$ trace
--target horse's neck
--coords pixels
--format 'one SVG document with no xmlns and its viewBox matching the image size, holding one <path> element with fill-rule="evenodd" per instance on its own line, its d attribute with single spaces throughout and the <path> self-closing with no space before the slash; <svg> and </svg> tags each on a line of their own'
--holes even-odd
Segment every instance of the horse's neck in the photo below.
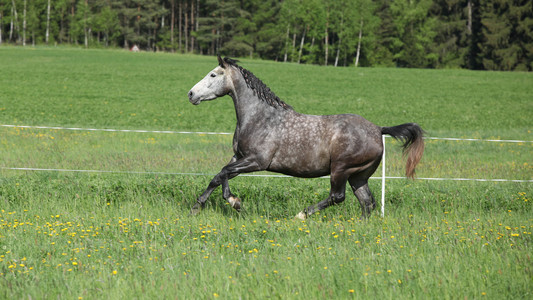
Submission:
<svg viewBox="0 0 533 300">
<path fill-rule="evenodd" d="M 271 117 L 282 113 L 283 109 L 277 109 L 269 105 L 265 102 L 261 100 L 253 90 L 247 86 L 244 80 L 236 80 L 234 83 L 234 91 L 230 94 L 233 99 L 237 118 L 237 125 L 241 130 L 245 127 L 251 124 L 256 125 L 265 123 L 265 122 L 277 119 Z"/>
</svg>

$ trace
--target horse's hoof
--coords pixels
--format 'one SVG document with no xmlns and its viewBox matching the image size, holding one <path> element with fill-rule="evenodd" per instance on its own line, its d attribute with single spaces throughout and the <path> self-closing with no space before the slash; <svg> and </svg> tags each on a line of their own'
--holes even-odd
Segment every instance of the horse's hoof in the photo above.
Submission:
<svg viewBox="0 0 533 300">
<path fill-rule="evenodd" d="M 233 208 L 239 212 L 240 212 L 241 208 L 241 202 L 239 198 L 232 196 L 230 198 L 229 196 L 228 202 Z"/>
<path fill-rule="evenodd" d="M 306 220 L 307 216 L 305 212 L 302 211 L 296 215 L 295 218 L 295 219 Z"/>
<path fill-rule="evenodd" d="M 199 203 L 196 203 L 192 208 L 190 214 L 192 215 L 196 215 L 200 212 L 202 207 L 201 206 Z"/>
</svg>

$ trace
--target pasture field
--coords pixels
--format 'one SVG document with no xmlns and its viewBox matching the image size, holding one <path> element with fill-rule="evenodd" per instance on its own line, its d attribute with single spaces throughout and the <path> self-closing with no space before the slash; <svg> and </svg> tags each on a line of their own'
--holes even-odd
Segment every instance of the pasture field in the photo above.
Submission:
<svg viewBox="0 0 533 300">
<path fill-rule="evenodd" d="M 188 213 L 193 203 L 212 177 L 208 175 L 187 175 L 183 173 L 215 174 L 231 158 L 231 135 L 175 134 L 87 131 L 0 127 L 0 299 L 95 299 L 102 298 L 253 299 L 269 298 L 296 299 L 406 298 L 531 299 L 533 292 L 532 232 L 533 228 L 532 182 L 478 182 L 387 179 L 385 217 L 380 216 L 378 208 L 369 220 L 359 220 L 360 208 L 350 190 L 345 202 L 302 221 L 292 219 L 300 210 L 325 198 L 330 185 L 326 178 L 310 179 L 263 177 L 238 177 L 229 182 L 233 192 L 243 200 L 244 210 L 238 214 L 223 201 L 220 189 L 214 192 L 204 211 L 194 217 Z M 217 64 L 213 57 L 170 54 L 52 48 L 23 48 L 0 47 L 0 124 L 98 128 L 232 132 L 236 116 L 229 96 L 195 107 L 188 103 L 187 91 Z M 356 113 L 384 127 L 415 121 L 425 129 L 429 136 L 533 140 L 533 74 L 526 73 L 476 72 L 461 70 L 353 69 L 297 65 L 244 59 L 241 64 L 262 79 L 278 96 L 301 112 L 313 114 Z M 515 143 L 426 140 L 426 151 L 417 171 L 418 177 L 507 179 L 532 180 L 533 143 Z M 398 143 L 387 138 L 387 176 L 403 176 L 404 164 Z M 78 170 L 98 170 L 103 172 L 51 171 L 22 171 L 9 168 L 28 168 Z M 370 185 L 379 203 L 380 180 L 372 180 Z"/>
</svg>

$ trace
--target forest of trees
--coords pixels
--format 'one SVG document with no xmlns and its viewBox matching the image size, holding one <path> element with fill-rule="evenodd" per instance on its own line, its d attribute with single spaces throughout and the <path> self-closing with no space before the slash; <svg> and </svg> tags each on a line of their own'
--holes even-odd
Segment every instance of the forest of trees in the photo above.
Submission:
<svg viewBox="0 0 533 300">
<path fill-rule="evenodd" d="M 0 0 L 0 44 L 32 45 L 43 44 L 48 45 L 69 44 L 93 48 L 106 47 L 130 48 L 134 45 L 145 51 L 160 51 L 254 57 L 279 61 L 338 66 L 383 66 L 429 68 L 465 68 L 481 70 L 510 70 L 533 71 L 533 0 L 282 0 L 33 0 Z"/>
</svg>

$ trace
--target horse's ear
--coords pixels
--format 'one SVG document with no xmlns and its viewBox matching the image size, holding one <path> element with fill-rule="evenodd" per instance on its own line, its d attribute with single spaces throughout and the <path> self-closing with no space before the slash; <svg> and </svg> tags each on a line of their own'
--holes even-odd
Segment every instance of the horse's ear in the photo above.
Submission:
<svg viewBox="0 0 533 300">
<path fill-rule="evenodd" d="M 225 68 L 225 63 L 224 61 L 218 53 L 217 56 L 217 57 L 219 64 L 220 67 Z"/>
</svg>

